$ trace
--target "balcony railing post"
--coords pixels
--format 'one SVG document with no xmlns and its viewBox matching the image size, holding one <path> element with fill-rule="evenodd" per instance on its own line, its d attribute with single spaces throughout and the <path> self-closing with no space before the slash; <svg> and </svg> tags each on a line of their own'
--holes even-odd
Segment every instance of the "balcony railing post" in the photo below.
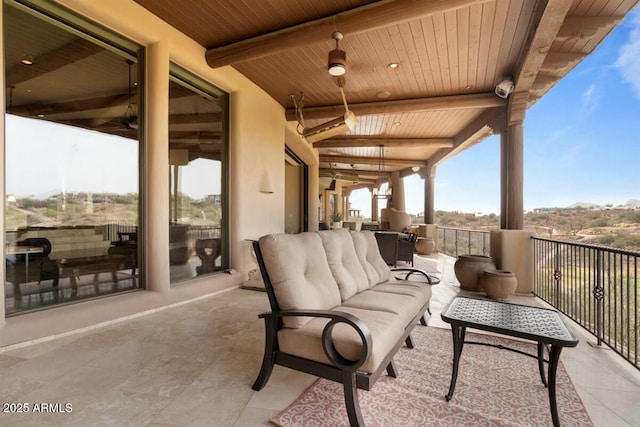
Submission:
<svg viewBox="0 0 640 427">
<path fill-rule="evenodd" d="M 555 284 L 554 301 L 554 307 L 560 307 L 561 282 L 562 276 L 561 254 L 562 248 L 560 244 L 556 243 L 554 245 L 554 280 Z"/>
<path fill-rule="evenodd" d="M 459 236 L 458 229 L 456 229 L 455 232 L 455 241 L 454 239 L 455 245 L 455 257 L 458 257 L 459 255 L 458 246 L 459 240 Z"/>
<path fill-rule="evenodd" d="M 602 259 L 603 251 L 596 251 L 596 267 L 595 282 L 593 292 L 596 314 L 595 334 L 597 338 L 597 345 L 602 345 L 603 332 L 604 310 L 603 304 L 604 300 L 604 290 L 603 286 L 604 276 L 604 270 L 602 264 Z"/>
</svg>

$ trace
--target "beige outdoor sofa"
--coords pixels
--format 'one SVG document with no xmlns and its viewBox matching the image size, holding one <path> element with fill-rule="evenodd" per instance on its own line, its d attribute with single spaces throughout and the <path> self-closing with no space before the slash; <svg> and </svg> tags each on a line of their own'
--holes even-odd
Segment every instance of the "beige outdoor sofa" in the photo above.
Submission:
<svg viewBox="0 0 640 427">
<path fill-rule="evenodd" d="M 380 255 L 374 234 L 369 231 L 352 231 L 341 229 L 306 233 L 268 235 L 253 243 L 270 301 L 271 312 L 259 315 L 265 320 L 266 339 L 263 363 L 253 387 L 257 392 L 265 386 L 275 364 L 291 368 L 342 383 L 344 388 L 345 402 L 350 424 L 355 427 L 364 425 L 358 401 L 357 388 L 369 390 L 385 370 L 390 377 L 396 377 L 396 371 L 392 363 L 395 353 L 403 345 L 413 348 L 410 332 L 419 321 L 425 325 L 431 295 L 430 276 L 423 271 L 411 268 L 390 269 Z M 419 274 L 425 282 L 400 280 L 391 277 L 391 271 L 402 271 L 403 280 Z"/>
</svg>

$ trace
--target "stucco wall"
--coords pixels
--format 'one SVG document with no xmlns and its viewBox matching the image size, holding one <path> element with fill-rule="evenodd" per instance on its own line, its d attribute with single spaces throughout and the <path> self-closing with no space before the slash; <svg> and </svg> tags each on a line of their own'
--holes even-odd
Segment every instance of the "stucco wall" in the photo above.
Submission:
<svg viewBox="0 0 640 427">
<path fill-rule="evenodd" d="M 4 319 L 4 304 L 0 304 L 0 330 L 0 346 L 46 337 L 105 322 L 238 286 L 245 278 L 242 252 L 244 240 L 258 237 L 266 233 L 284 231 L 284 147 L 286 123 L 282 106 L 231 67 L 212 69 L 206 64 L 204 48 L 130 0 L 89 1 L 83 0 L 61 0 L 59 3 L 118 33 L 148 47 L 148 64 L 152 67 L 147 74 L 148 89 L 147 154 L 147 204 L 146 270 L 148 290 L 106 298 Z M 166 172 L 168 151 L 167 121 L 168 113 L 166 97 L 168 85 L 168 68 L 169 60 L 217 86 L 230 94 L 230 157 L 229 168 L 230 266 L 239 272 L 214 275 L 173 286 L 169 286 L 168 240 L 168 200 L 169 176 Z M 275 193 L 270 194 L 259 193 L 261 175 L 265 168 L 269 169 Z M 313 150 L 302 147 L 302 156 L 313 159 Z M 2 148 L 0 157 L 5 156 Z"/>
</svg>

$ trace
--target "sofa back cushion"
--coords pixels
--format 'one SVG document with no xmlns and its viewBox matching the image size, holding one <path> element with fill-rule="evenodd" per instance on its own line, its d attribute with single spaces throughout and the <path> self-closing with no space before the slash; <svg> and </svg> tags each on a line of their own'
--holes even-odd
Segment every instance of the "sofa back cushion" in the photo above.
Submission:
<svg viewBox="0 0 640 427">
<path fill-rule="evenodd" d="M 369 282 L 365 272 L 357 256 L 353 242 L 350 233 L 347 229 L 336 229 L 338 230 L 320 231 L 318 233 L 321 238 L 331 272 L 338 285 L 343 302 L 359 292 L 369 288 Z"/>
<path fill-rule="evenodd" d="M 285 310 L 295 309 L 312 310 L 328 310 L 340 305 L 341 299 L 339 290 L 330 270 L 320 236 L 314 232 L 297 234 L 274 234 L 261 237 L 259 241 L 262 257 L 280 309 Z M 285 327 L 299 328 L 309 321 L 309 318 L 295 317 L 287 317 L 283 319 Z"/>
<path fill-rule="evenodd" d="M 380 254 L 377 242 L 374 233 L 370 231 L 351 231 L 351 236 L 353 241 L 357 256 L 367 276 L 370 287 L 389 280 L 391 275 L 390 269 Z"/>
</svg>

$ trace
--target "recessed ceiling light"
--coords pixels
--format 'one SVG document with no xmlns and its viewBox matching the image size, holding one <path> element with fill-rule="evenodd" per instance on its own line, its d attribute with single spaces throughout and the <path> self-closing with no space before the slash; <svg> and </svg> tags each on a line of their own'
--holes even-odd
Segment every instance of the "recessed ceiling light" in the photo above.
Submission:
<svg viewBox="0 0 640 427">
<path fill-rule="evenodd" d="M 28 66 L 33 65 L 34 61 L 33 56 L 28 54 L 25 54 L 20 61 L 23 65 L 27 65 Z"/>
<path fill-rule="evenodd" d="M 46 116 L 43 114 L 38 114 L 37 117 L 39 118 L 43 118 Z"/>
<path fill-rule="evenodd" d="M 388 98 L 390 96 L 390 92 L 388 91 L 382 91 L 380 92 L 379 92 L 375 95 L 379 98 Z"/>
<path fill-rule="evenodd" d="M 471 90 L 473 87 L 472 85 L 468 85 L 464 88 L 467 90 Z"/>
<path fill-rule="evenodd" d="M 401 122 L 399 121 L 395 121 L 397 122 L 393 122 L 393 126 L 400 126 L 401 124 Z"/>
<path fill-rule="evenodd" d="M 392 62 L 387 65 L 387 68 L 394 70 L 398 69 L 400 66 L 400 64 L 396 62 Z"/>
</svg>

